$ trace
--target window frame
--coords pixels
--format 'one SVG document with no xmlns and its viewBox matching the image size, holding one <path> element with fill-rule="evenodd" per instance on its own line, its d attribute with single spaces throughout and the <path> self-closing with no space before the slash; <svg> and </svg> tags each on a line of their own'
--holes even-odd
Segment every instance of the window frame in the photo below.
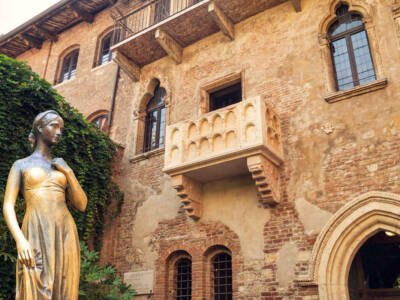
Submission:
<svg viewBox="0 0 400 300">
<path fill-rule="evenodd" d="M 77 48 L 72 50 L 65 55 L 62 60 L 60 72 L 58 80 L 58 83 L 62 83 L 70 80 L 74 78 L 75 78 L 79 59 L 79 54 L 80 50 L 81 49 Z M 73 70 L 72 68 L 74 64 L 73 61 L 75 60 L 73 56 L 76 56 L 76 60 L 75 67 Z M 69 60 L 68 65 L 68 70 L 69 71 L 65 72 L 67 60 Z M 65 79 L 63 75 L 68 74 L 67 78 Z M 76 72 L 72 74 L 71 74 L 74 70 Z"/>
<path fill-rule="evenodd" d="M 116 39 L 120 34 L 120 29 L 115 29 L 115 28 L 111 30 L 110 30 L 100 38 L 99 47 L 98 53 L 96 61 L 94 65 L 95 67 L 98 66 L 104 65 L 112 61 L 113 54 L 111 50 L 111 47 L 116 44 Z M 107 60 L 103 62 L 103 58 L 105 55 L 103 54 L 104 50 L 104 45 L 106 41 L 108 38 L 110 39 L 108 51 L 108 56 Z"/>
<path fill-rule="evenodd" d="M 233 269 L 232 264 L 233 266 L 233 260 L 232 253 L 226 249 L 219 249 L 211 255 L 209 260 L 210 268 L 210 296 L 213 300 L 217 300 L 220 298 L 214 298 L 216 297 L 215 292 L 215 281 L 214 272 L 215 268 L 214 263 L 214 259 L 218 256 L 222 254 L 225 254 L 230 256 L 230 281 L 231 279 L 230 286 L 230 294 L 231 298 L 229 299 L 233 299 L 234 292 L 233 289 Z"/>
<path fill-rule="evenodd" d="M 108 113 L 104 113 L 97 116 L 90 121 L 92 123 L 100 129 L 98 130 L 104 131 L 102 132 L 107 132 L 109 118 L 109 114 Z M 99 120 L 100 120 L 100 126 L 95 122 Z M 104 119 L 104 124 L 103 122 Z"/>
<path fill-rule="evenodd" d="M 330 43 L 329 44 L 330 51 L 335 82 L 335 87 L 336 91 L 341 91 L 348 90 L 355 87 L 360 86 L 360 82 L 357 70 L 357 65 L 355 56 L 354 52 L 353 43 L 351 39 L 352 35 L 359 33 L 364 31 L 366 38 L 368 46 L 369 54 L 371 61 L 374 73 L 374 79 L 369 81 L 368 83 L 376 80 L 377 78 L 375 67 L 374 59 L 372 53 L 368 36 L 363 20 L 363 16 L 360 14 L 348 11 L 347 13 L 351 16 L 352 15 L 359 15 L 361 18 L 362 24 L 356 27 L 347 30 L 338 34 L 332 36 L 332 35 L 328 33 Z M 333 42 L 337 41 L 344 38 L 346 43 L 347 49 L 347 54 L 349 58 L 349 61 L 352 78 L 353 87 L 344 89 L 339 88 L 338 74 L 336 69 L 336 65 L 334 61 L 334 51 Z M 335 23 L 335 22 L 340 20 L 338 16 L 333 23 L 328 27 L 328 32 Z"/>
<path fill-rule="evenodd" d="M 199 113 L 200 115 L 205 114 L 210 112 L 210 94 L 214 93 L 227 87 L 232 86 L 240 82 L 242 95 L 241 96 L 241 101 L 246 100 L 246 87 L 245 74 L 244 70 L 232 73 L 231 73 L 221 77 L 216 78 L 200 86 Z M 224 108 L 218 108 L 223 110 Z"/>
<path fill-rule="evenodd" d="M 192 289 L 193 285 L 192 276 L 192 261 L 191 257 L 186 255 L 181 255 L 183 256 L 178 257 L 174 265 L 174 299 L 180 300 L 185 299 L 185 296 L 183 299 L 182 297 L 184 296 L 178 296 L 178 288 L 179 290 L 178 283 L 178 278 L 179 274 L 178 272 L 179 268 L 178 264 L 182 261 L 185 260 L 190 262 L 190 280 L 188 280 L 190 283 L 190 296 L 189 294 L 186 298 L 190 298 L 187 300 L 191 300 L 192 296 Z"/>
<path fill-rule="evenodd" d="M 165 132 L 166 116 L 166 106 L 165 104 L 166 90 L 158 84 L 154 90 L 154 95 L 148 102 L 146 106 L 146 114 L 145 119 L 144 134 L 143 153 L 155 150 L 161 148 L 165 145 L 165 133 L 164 131 L 163 142 L 160 146 L 161 128 L 161 118 L 164 113 L 164 130 Z M 161 96 L 162 98 L 162 102 L 154 107 L 148 107 L 152 101 L 157 95 L 158 90 L 163 90 L 165 95 Z M 156 142 L 154 146 L 152 146 L 152 135 L 153 131 L 152 120 L 151 120 L 154 112 L 157 112 L 155 139 Z"/>
</svg>

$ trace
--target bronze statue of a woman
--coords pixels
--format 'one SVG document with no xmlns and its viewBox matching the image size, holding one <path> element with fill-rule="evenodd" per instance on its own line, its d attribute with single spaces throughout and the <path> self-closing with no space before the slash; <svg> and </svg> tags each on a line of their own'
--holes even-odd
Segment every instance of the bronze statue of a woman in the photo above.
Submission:
<svg viewBox="0 0 400 300">
<path fill-rule="evenodd" d="M 75 208 L 81 211 L 85 210 L 87 203 L 87 199 L 84 192 L 71 169 L 62 158 L 51 159 L 50 148 L 59 142 L 64 124 L 63 120 L 56 111 L 50 110 L 37 115 L 33 123 L 33 127 L 29 138 L 34 151 L 31 155 L 15 162 L 10 171 L 6 187 L 3 211 L 6 222 L 16 242 L 18 252 L 16 294 L 16 300 L 78 300 L 80 265 L 80 252 L 78 235 L 75 223 L 67 207 L 65 193 Z M 21 189 L 26 203 L 26 211 L 21 229 L 18 224 L 14 207 L 18 194 Z"/>
</svg>

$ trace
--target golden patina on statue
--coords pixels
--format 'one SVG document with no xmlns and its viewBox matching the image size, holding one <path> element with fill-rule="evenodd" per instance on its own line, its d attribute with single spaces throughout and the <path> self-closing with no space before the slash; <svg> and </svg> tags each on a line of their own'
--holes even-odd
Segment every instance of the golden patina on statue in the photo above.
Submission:
<svg viewBox="0 0 400 300">
<path fill-rule="evenodd" d="M 56 111 L 48 111 L 38 114 L 35 119 L 29 139 L 34 150 L 33 154 L 14 163 L 10 171 L 6 187 L 3 211 L 6 222 L 16 242 L 18 251 L 16 294 L 16 300 L 78 300 L 80 265 L 80 254 L 79 241 L 76 226 L 66 204 L 65 194 L 74 207 L 81 211 L 85 210 L 87 203 L 87 198 L 72 170 L 62 158 L 51 159 L 50 151 L 52 146 L 57 144 L 61 137 L 64 124 L 63 120 Z M 15 211 L 15 203 L 20 189 L 26 201 L 26 211 L 21 229 L 19 226 Z"/>
</svg>

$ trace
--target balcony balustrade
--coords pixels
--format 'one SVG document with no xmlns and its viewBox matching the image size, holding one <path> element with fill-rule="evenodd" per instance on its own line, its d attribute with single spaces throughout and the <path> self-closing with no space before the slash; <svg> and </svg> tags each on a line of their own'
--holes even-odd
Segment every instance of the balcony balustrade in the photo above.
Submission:
<svg viewBox="0 0 400 300">
<path fill-rule="evenodd" d="M 115 25 L 120 32 L 118 43 L 111 48 L 116 54 L 116 60 L 135 82 L 139 79 L 141 67 L 168 55 L 178 64 L 182 61 L 183 48 L 221 30 L 229 39 L 234 40 L 234 24 L 263 11 L 287 1 L 288 0 L 259 0 L 255 1 L 242 0 L 154 0 L 116 20 Z M 291 0 L 296 10 L 300 10 L 300 0 Z"/>
<path fill-rule="evenodd" d="M 255 97 L 224 108 L 203 115 L 197 120 L 189 120 L 167 126 L 166 133 L 165 166 L 163 171 L 170 175 L 187 212 L 192 218 L 201 218 L 201 187 L 203 183 L 231 177 L 251 172 L 261 200 L 264 204 L 274 204 L 279 203 L 280 196 L 279 187 L 279 167 L 283 161 L 283 154 L 280 129 L 280 119 L 269 106 L 259 97 Z"/>
</svg>

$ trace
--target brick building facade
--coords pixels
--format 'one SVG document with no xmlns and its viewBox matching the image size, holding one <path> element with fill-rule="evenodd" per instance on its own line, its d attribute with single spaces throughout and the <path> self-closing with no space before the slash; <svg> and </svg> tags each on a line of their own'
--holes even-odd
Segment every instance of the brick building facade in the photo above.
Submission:
<svg viewBox="0 0 400 300">
<path fill-rule="evenodd" d="M 400 88 L 395 78 L 400 75 L 400 2 L 396 0 L 293 0 L 289 1 L 201 0 L 140 1 L 64 0 L 38 17 L 0 38 L 0 51 L 27 61 L 34 71 L 54 84 L 55 88 L 90 120 L 98 123 L 125 151 L 116 175 L 126 197 L 121 214 L 105 232 L 101 260 L 114 264 L 127 281 L 137 286 L 140 299 L 261 299 L 265 300 L 302 299 L 400 299 L 400 292 L 395 283 L 400 277 L 398 246 L 400 239 L 400 171 L 399 159 L 400 139 Z M 49 19 L 62 14 L 71 16 L 71 20 L 52 32 Z M 372 265 L 367 262 L 372 252 L 377 258 Z M 15 51 L 17 43 L 24 43 L 25 47 Z"/>
</svg>

